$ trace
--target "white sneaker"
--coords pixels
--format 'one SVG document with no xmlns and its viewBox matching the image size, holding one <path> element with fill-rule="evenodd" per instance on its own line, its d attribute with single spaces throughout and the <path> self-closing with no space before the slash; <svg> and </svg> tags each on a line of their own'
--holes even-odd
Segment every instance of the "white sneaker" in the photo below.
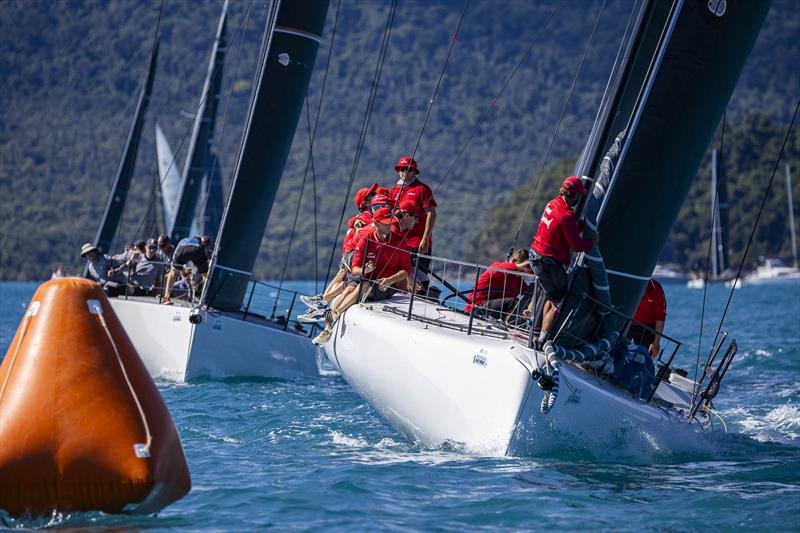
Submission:
<svg viewBox="0 0 800 533">
<path fill-rule="evenodd" d="M 318 322 L 323 320 L 325 313 L 325 309 L 313 308 L 304 314 L 298 316 L 297 319 L 299 322 L 306 323 L 313 323 Z"/>
<path fill-rule="evenodd" d="M 318 309 L 327 307 L 328 303 L 324 300 L 321 294 L 317 295 L 311 296 L 304 295 L 300 295 L 300 301 L 307 306 L 312 309 Z"/>
<path fill-rule="evenodd" d="M 313 344 L 319 347 L 321 347 L 330 340 L 332 334 L 332 330 L 325 328 L 319 335 L 312 340 Z"/>
</svg>

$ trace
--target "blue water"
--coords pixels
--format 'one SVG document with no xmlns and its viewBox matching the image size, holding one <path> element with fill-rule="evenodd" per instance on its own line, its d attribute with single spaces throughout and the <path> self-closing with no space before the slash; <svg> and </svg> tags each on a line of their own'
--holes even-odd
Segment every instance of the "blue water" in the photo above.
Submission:
<svg viewBox="0 0 800 533">
<path fill-rule="evenodd" d="M 631 435 L 616 448 L 583 454 L 573 452 L 537 457 L 475 457 L 447 449 L 423 450 L 399 436 L 335 374 L 297 382 L 253 380 L 205 381 L 181 385 L 158 383 L 179 429 L 193 478 L 192 493 L 155 517 L 108 516 L 101 513 L 62 515 L 33 522 L 8 521 L 11 527 L 177 530 L 341 529 L 442 530 L 524 529 L 666 531 L 714 530 L 800 531 L 800 282 L 758 287 L 746 286 L 736 292 L 725 324 L 739 343 L 740 351 L 715 403 L 731 432 L 693 436 L 688 440 L 678 435 Z M 669 310 L 666 333 L 685 342 L 677 362 L 693 369 L 699 332 L 702 291 L 667 284 Z M 0 284 L 0 346 L 5 353 L 35 284 Z M 716 328 L 729 290 L 723 286 L 709 287 L 704 339 Z"/>
</svg>

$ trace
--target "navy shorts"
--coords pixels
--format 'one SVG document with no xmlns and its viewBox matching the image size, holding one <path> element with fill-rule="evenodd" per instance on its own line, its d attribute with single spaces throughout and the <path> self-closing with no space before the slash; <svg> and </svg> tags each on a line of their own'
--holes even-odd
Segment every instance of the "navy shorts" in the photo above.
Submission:
<svg viewBox="0 0 800 533">
<path fill-rule="evenodd" d="M 185 245 L 179 245 L 176 249 L 173 256 L 172 263 L 173 266 L 184 266 L 190 261 L 197 267 L 200 273 L 204 274 L 208 272 L 208 260 L 205 249 L 203 247 L 190 244 Z"/>
</svg>

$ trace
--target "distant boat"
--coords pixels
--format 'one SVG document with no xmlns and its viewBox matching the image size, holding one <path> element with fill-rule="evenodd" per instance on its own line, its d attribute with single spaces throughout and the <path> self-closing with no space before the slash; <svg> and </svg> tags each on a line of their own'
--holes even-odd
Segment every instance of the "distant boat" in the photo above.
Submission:
<svg viewBox="0 0 800 533">
<path fill-rule="evenodd" d="M 786 163 L 786 180 L 790 235 L 793 259 L 793 266 L 785 265 L 781 259 L 773 258 L 762 258 L 760 266 L 754 271 L 746 277 L 745 282 L 749 284 L 767 283 L 773 281 L 778 281 L 790 279 L 800 279 L 800 268 L 798 268 L 798 254 L 795 230 L 794 212 L 792 194 L 790 166 Z"/>
<path fill-rule="evenodd" d="M 685 283 L 689 280 L 689 276 L 685 273 L 679 270 L 675 266 L 669 265 L 665 265 L 657 264 L 654 270 L 652 277 L 662 283 Z"/>
</svg>

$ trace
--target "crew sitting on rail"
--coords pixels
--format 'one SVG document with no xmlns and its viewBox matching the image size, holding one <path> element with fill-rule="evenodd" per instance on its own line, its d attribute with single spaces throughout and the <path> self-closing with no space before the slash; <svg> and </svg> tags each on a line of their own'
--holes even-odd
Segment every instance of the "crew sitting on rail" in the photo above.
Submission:
<svg viewBox="0 0 800 533">
<path fill-rule="evenodd" d="M 405 201 L 410 201 L 416 204 L 419 215 L 417 222 L 408 235 L 407 243 L 413 254 L 412 260 L 416 263 L 419 259 L 419 269 L 425 272 L 430 272 L 430 259 L 426 258 L 417 259 L 416 253 L 431 255 L 432 251 L 432 233 L 436 219 L 436 203 L 431 188 L 418 179 L 419 170 L 416 161 L 412 157 L 404 156 L 399 159 L 394 167 L 399 177 L 397 184 L 390 190 L 390 196 L 396 206 Z"/>
<path fill-rule="evenodd" d="M 143 254 L 136 257 L 129 279 L 132 294 L 138 296 L 150 296 L 157 295 L 160 288 L 167 265 L 158 257 L 158 253 L 157 241 L 152 238 L 148 240 L 143 248 Z"/>
<path fill-rule="evenodd" d="M 411 256 L 409 250 L 403 243 L 403 237 L 392 231 L 392 224 L 396 220 L 389 208 L 381 208 L 373 213 L 374 234 L 359 241 L 354 252 L 347 287 L 333 302 L 325 317 L 325 329 L 312 341 L 318 346 L 324 345 L 331 337 L 333 328 L 341 315 L 363 296 L 366 301 L 378 301 L 390 298 L 397 289 L 406 290 L 410 289 Z"/>
<path fill-rule="evenodd" d="M 566 295 L 567 288 L 566 265 L 570 258 L 570 250 L 577 252 L 589 252 L 598 238 L 597 234 L 593 239 L 581 238 L 579 222 L 573 209 L 579 202 L 586 190 L 581 180 L 575 176 L 569 176 L 562 183 L 558 196 L 548 202 L 541 217 L 532 244 L 531 262 L 533 270 L 546 294 L 546 301 L 544 305 L 541 329 L 538 340 L 539 346 L 549 339 L 556 319 L 559 301 Z M 530 314 L 533 310 L 533 301 L 526 312 Z"/>
<path fill-rule="evenodd" d="M 190 238 L 185 238 L 180 241 L 175 249 L 171 266 L 173 266 L 166 277 L 165 284 L 165 291 L 162 303 L 166 305 L 172 305 L 171 294 L 172 288 L 179 274 L 178 270 L 190 262 L 193 263 L 203 277 L 203 284 L 207 279 L 209 263 L 210 239 L 206 236 L 201 237 L 195 236 Z"/>
<path fill-rule="evenodd" d="M 351 259 L 357 242 L 373 230 L 372 221 L 371 202 L 380 188 L 376 182 L 369 187 L 361 188 L 356 194 L 354 200 L 359 213 L 348 220 L 348 229 L 343 239 L 342 256 L 338 270 L 335 276 L 322 293 L 312 296 L 301 295 L 300 300 L 309 307 L 309 311 L 297 317 L 300 322 L 312 323 L 321 320 L 331 301 L 343 291 L 346 285 L 345 276 L 350 270 Z"/>
<path fill-rule="evenodd" d="M 470 313 L 474 307 L 476 316 L 489 316 L 503 320 L 520 305 L 519 296 L 524 293 L 525 285 L 521 276 L 507 272 L 523 272 L 530 273 L 529 251 L 523 248 L 515 251 L 512 255 L 510 261 L 498 261 L 491 264 L 479 277 L 476 285 L 468 296 L 470 302 L 465 307 L 465 312 Z"/>
<path fill-rule="evenodd" d="M 637 344 L 648 347 L 648 350 L 653 358 L 657 358 L 661 351 L 660 343 L 666 320 L 667 308 L 666 300 L 663 288 L 659 282 L 651 278 L 647 284 L 645 292 L 639 304 L 627 333 L 627 337 Z M 643 324 L 651 329 L 645 328 L 638 324 Z"/>
<path fill-rule="evenodd" d="M 101 253 L 99 248 L 89 243 L 85 243 L 81 248 L 80 257 L 87 259 L 87 267 L 86 272 L 88 278 L 95 281 L 103 287 L 109 295 L 116 295 L 121 293 L 121 289 L 118 284 L 109 280 L 109 270 L 122 263 L 112 257 Z"/>
</svg>

